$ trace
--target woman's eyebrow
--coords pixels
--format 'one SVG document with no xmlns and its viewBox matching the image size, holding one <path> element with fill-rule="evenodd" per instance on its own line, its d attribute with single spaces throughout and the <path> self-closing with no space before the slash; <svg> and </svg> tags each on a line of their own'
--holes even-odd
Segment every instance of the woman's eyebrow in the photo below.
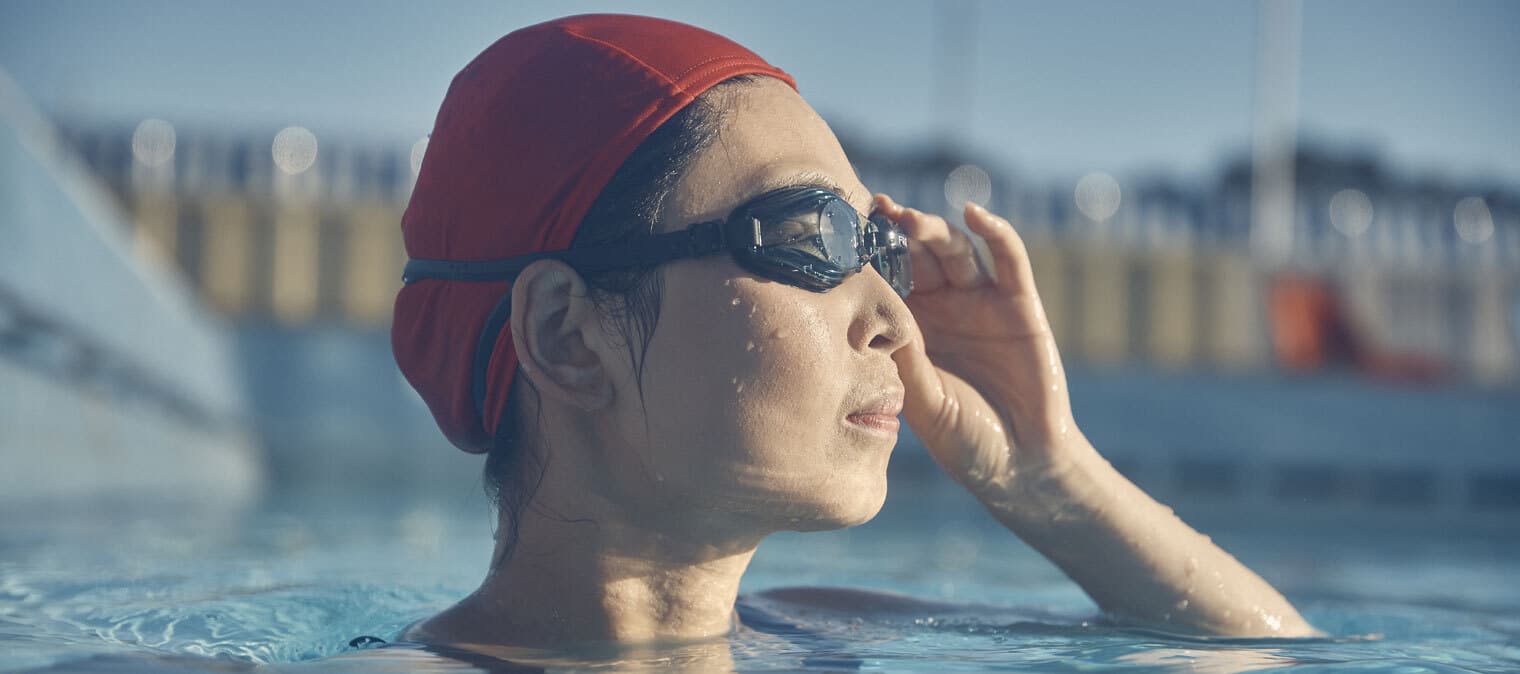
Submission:
<svg viewBox="0 0 1520 674">
<path fill-rule="evenodd" d="M 805 171 L 778 178 L 764 181 L 757 193 L 762 194 L 785 188 L 798 187 L 815 187 L 828 190 L 842 197 L 849 203 L 857 203 L 857 195 L 844 189 L 836 182 L 828 176 L 820 172 L 814 171 Z M 863 201 L 869 206 L 869 198 Z"/>
</svg>

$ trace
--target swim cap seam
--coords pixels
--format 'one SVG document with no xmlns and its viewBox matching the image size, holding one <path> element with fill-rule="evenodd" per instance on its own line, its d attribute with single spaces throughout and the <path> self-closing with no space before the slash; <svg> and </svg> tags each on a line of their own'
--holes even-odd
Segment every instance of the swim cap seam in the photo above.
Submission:
<svg viewBox="0 0 1520 674">
<path fill-rule="evenodd" d="M 720 61 L 735 60 L 753 61 L 752 57 L 745 55 L 724 55 L 713 57 L 693 65 L 679 75 L 676 79 L 677 86 L 683 86 L 680 84 L 686 82 L 689 75 L 700 70 L 703 75 L 707 73 L 709 65 Z"/>
<path fill-rule="evenodd" d="M 583 34 L 570 27 L 561 27 L 566 34 L 604 48 L 631 61 L 649 72 L 657 76 L 670 86 L 680 88 L 677 82 L 667 74 L 619 46 L 598 38 Z"/>
</svg>

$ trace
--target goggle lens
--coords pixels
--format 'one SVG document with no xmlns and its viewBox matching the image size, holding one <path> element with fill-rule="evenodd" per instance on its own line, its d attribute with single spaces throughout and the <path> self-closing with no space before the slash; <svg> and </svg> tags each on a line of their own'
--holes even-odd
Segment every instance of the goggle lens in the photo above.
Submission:
<svg viewBox="0 0 1520 674">
<path fill-rule="evenodd" d="M 736 258 L 757 272 L 774 279 L 818 291 L 834 288 L 869 262 L 901 297 L 906 297 L 912 288 L 911 265 L 908 255 L 908 238 L 896 224 L 879 215 L 870 218 L 862 229 L 859 214 L 846 200 L 831 192 L 813 187 L 779 191 L 750 203 L 739 211 L 758 221 L 761 231 L 758 248 L 736 253 Z"/>
<path fill-rule="evenodd" d="M 872 215 L 868 231 L 873 249 L 871 263 L 880 275 L 890 284 L 900 297 L 905 298 L 911 293 L 913 287 L 911 258 L 909 252 L 907 236 L 896 224 L 879 215 Z"/>
<path fill-rule="evenodd" d="M 818 223 L 819 239 L 827 260 L 844 270 L 858 270 L 862 267 L 861 241 L 858 216 L 852 207 L 838 198 L 828 200 L 818 214 Z"/>
</svg>

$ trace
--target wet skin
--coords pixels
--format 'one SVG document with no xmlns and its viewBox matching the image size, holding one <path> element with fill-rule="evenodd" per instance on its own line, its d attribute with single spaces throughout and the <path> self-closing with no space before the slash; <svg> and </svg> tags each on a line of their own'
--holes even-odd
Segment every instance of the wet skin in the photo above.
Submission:
<svg viewBox="0 0 1520 674">
<path fill-rule="evenodd" d="M 482 648 L 587 642 L 709 638 L 731 631 L 738 581 L 760 540 L 774 531 L 836 528 L 865 522 L 878 511 L 886 495 L 886 471 L 898 408 L 946 472 L 984 502 L 994 517 L 1063 567 L 1105 610 L 1121 618 L 1183 632 L 1285 637 L 1313 632 L 1279 593 L 1117 474 L 1083 437 L 1072 416 L 1060 359 L 1036 292 L 1023 244 L 1007 221 L 968 204 L 965 222 L 989 244 L 987 268 L 977 264 L 968 238 L 937 216 L 907 209 L 861 185 L 829 127 L 795 92 L 776 80 L 714 91 L 724 115 L 719 138 L 696 157 L 663 209 L 663 232 L 726 216 L 736 205 L 782 185 L 821 184 L 841 193 L 861 214 L 880 209 L 913 236 L 916 290 L 906 302 L 870 267 L 824 294 L 757 277 L 722 255 L 661 265 L 662 305 L 640 376 L 621 337 L 609 328 L 578 274 L 558 261 L 531 265 L 513 286 L 513 336 L 521 367 L 514 391 L 536 390 L 542 414 L 517 410 L 519 424 L 539 431 L 524 440 L 547 459 L 544 481 L 522 519 L 516 552 L 463 602 L 410 630 L 409 639 Z"/>
</svg>

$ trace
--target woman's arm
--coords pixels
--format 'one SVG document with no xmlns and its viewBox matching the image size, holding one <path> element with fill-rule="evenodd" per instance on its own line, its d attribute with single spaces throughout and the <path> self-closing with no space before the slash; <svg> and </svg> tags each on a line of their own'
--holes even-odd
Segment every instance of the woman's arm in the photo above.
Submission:
<svg viewBox="0 0 1520 674">
<path fill-rule="evenodd" d="M 1035 287 L 1026 248 L 1009 223 L 979 207 L 968 205 L 965 215 L 968 226 L 986 241 L 991 260 L 980 263 L 969 238 L 938 217 L 902 207 L 879 194 L 875 208 L 901 224 L 913 239 L 914 289 L 908 300 L 923 337 L 895 356 L 908 393 L 904 416 L 939 464 L 984 503 L 1003 524 L 1062 568 L 1110 615 L 1179 631 L 1235 636 L 1303 636 L 1317 633 L 1275 589 L 1121 476 L 1096 451 L 1077 427 L 1070 406 L 1063 366 Z"/>
<path fill-rule="evenodd" d="M 1026 474 L 1019 485 L 984 502 L 999 521 L 1052 561 L 1081 586 L 1107 614 L 1180 631 L 1235 636 L 1293 637 L 1317 633 L 1279 592 L 1204 535 L 1197 532 L 1115 470 L 1078 432 L 1068 460 L 1037 474 Z"/>
</svg>

